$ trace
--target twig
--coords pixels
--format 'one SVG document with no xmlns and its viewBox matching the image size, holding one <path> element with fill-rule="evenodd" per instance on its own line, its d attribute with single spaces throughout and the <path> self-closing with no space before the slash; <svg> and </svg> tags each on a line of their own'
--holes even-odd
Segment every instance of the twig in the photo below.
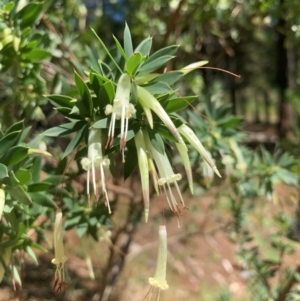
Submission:
<svg viewBox="0 0 300 301">
<path fill-rule="evenodd" d="M 288 294 L 295 283 L 297 283 L 297 278 L 296 280 L 295 274 L 300 272 L 300 266 L 299 264 L 293 274 L 287 282 L 286 284 L 281 291 L 278 297 L 275 301 L 285 301 L 286 299 L 287 294 Z"/>
</svg>

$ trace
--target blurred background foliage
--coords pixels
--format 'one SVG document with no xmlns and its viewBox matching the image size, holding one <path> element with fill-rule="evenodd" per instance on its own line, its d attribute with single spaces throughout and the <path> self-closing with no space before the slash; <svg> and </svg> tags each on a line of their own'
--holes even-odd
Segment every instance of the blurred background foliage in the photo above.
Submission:
<svg viewBox="0 0 300 301">
<path fill-rule="evenodd" d="M 6 263 L 7 252 L 15 254 L 0 289 L 4 293 L 10 283 L 17 283 L 15 292 L 8 293 L 25 300 L 98 300 L 140 300 L 146 292 L 144 276 L 138 276 L 127 282 L 125 254 L 131 254 L 137 229 L 146 231 L 141 224 L 142 210 L 139 185 L 135 174 L 124 183 L 120 180 L 111 179 L 109 187 L 118 209 L 113 217 L 108 217 L 103 207 L 87 208 L 83 183 L 85 179 L 77 161 L 63 159 L 63 153 L 70 139 L 54 139 L 40 135 L 45 130 L 64 123 L 64 117 L 55 111 L 45 95 L 60 94 L 77 97 L 73 73 L 75 69 L 84 79 L 86 70 L 99 67 L 98 60 L 107 61 L 105 53 L 91 32 L 91 26 L 114 53 L 115 49 L 113 34 L 122 42 L 125 20 L 130 27 L 134 45 L 149 36 L 153 36 L 153 51 L 172 44 L 180 45 L 176 57 L 165 67 L 169 70 L 178 69 L 195 61 L 208 60 L 209 66 L 240 74 L 240 78 L 212 69 L 201 69 L 186 76 L 176 87 L 180 95 L 198 95 L 197 100 L 180 115 L 189 120 L 198 136 L 222 170 L 223 179 L 215 179 L 196 153 L 191 155 L 196 187 L 195 199 L 206 204 L 207 196 L 213 196 L 207 208 L 203 214 L 192 208 L 182 216 L 182 232 L 178 236 L 180 255 L 170 248 L 170 257 L 175 256 L 188 265 L 188 259 L 193 259 L 192 249 L 184 250 L 196 240 L 195 249 L 200 242 L 194 235 L 203 235 L 206 223 L 215 223 L 208 235 L 214 236 L 216 228 L 231 242 L 233 255 L 229 266 L 239 275 L 237 283 L 247 283 L 241 297 L 228 281 L 219 282 L 210 275 L 199 276 L 192 289 L 183 296 L 189 300 L 300 300 L 299 281 L 300 200 L 299 195 L 300 115 L 299 84 L 300 7 L 297 0 L 172 0 L 168 1 L 106 0 L 89 0 L 13 1 L 3 0 L 0 5 L 0 189 L 6 188 L 10 195 L 6 201 L 0 227 L 1 241 L 1 264 Z M 53 220 L 53 209 L 63 205 L 66 221 L 65 230 L 76 228 L 80 241 L 70 234 L 66 239 L 70 244 L 71 261 L 79 263 L 78 258 L 87 260 L 89 275 L 93 280 L 94 274 L 90 262 L 92 258 L 97 281 L 89 281 L 70 266 L 70 285 L 62 294 L 54 295 L 49 288 L 44 294 L 29 286 L 34 275 L 25 276 L 32 261 L 40 264 L 37 271 L 44 267 L 49 273 L 40 280 L 41 286 L 49 287 L 54 272 L 44 254 L 35 255 L 34 250 L 45 251 Z M 170 285 L 184 290 L 184 284 L 176 281 L 176 273 L 180 274 L 180 268 L 171 265 Z M 163 299 L 172 300 L 178 291 L 170 289 Z M 215 282 L 219 283 L 217 294 L 204 286 L 215 287 Z M 138 273 L 147 274 L 147 269 L 140 264 Z M 100 246 L 105 242 L 105 253 L 94 250 Z M 190 213 L 194 227 L 184 221 Z M 199 284 L 207 277 L 216 281 L 207 283 Z M 53 157 L 39 156 L 47 150 Z M 154 222 L 160 216 L 157 212 L 152 214 Z M 73 243 L 78 245 L 77 253 L 72 250 Z M 147 243 L 140 237 L 140 247 Z M 142 287 L 139 294 L 133 286 Z M 134 265 L 134 261 L 128 259 L 128 265 Z M 180 159 L 174 156 L 174 165 Z M 201 218 L 201 222 L 195 217 L 197 213 Z M 147 235 L 151 241 L 157 238 Z M 31 197 L 33 205 L 28 202 Z"/>
</svg>

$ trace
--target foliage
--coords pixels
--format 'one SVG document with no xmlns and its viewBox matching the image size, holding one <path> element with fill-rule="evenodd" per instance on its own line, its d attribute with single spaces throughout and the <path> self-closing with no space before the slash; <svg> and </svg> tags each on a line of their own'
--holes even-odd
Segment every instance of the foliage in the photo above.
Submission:
<svg viewBox="0 0 300 301">
<path fill-rule="evenodd" d="M 146 222 L 149 216 L 151 196 L 156 192 L 162 193 L 170 210 L 177 219 L 186 207 L 182 193 L 184 186 L 189 187 L 191 193 L 200 186 L 205 189 L 217 187 L 219 199 L 227 204 L 226 213 L 230 215 L 230 222 L 226 230 L 236 246 L 240 269 L 247 272 L 253 300 L 294 300 L 300 297 L 294 286 L 299 280 L 300 267 L 283 267 L 284 257 L 296 248 L 298 236 L 292 230 L 298 219 L 284 213 L 271 218 L 274 231 L 266 244 L 261 244 L 252 229 L 252 217 L 263 202 L 276 202 L 276 185 L 281 184 L 298 187 L 299 180 L 293 171 L 298 162 L 279 147 L 272 153 L 263 147 L 253 150 L 242 144 L 247 134 L 243 130 L 242 118 L 231 114 L 232 108 L 227 104 L 228 96 L 222 94 L 224 87 L 209 81 L 212 72 L 202 68 L 208 63 L 205 59 L 218 47 L 202 52 L 202 46 L 210 44 L 205 40 L 206 33 L 220 44 L 230 57 L 233 48 L 244 41 L 253 28 L 262 28 L 269 16 L 273 21 L 283 17 L 288 1 L 279 3 L 255 1 L 245 3 L 241 1 L 205 1 L 200 5 L 194 1 L 178 1 L 178 7 L 172 2 L 143 2 L 135 18 L 130 18 L 131 31 L 126 23 L 124 31 L 116 27 L 116 36 L 108 38 L 100 26 L 107 16 L 95 24 L 96 31 L 86 29 L 86 7 L 79 1 L 53 1 L 6 1 L 0 4 L 1 95 L 0 106 L 0 280 L 11 278 L 21 286 L 22 280 L 21 270 L 24 252 L 37 264 L 38 260 L 33 249 L 44 251 L 44 236 L 47 229 L 52 229 L 55 215 L 54 241 L 56 270 L 54 289 L 60 290 L 64 282 L 63 267 L 66 260 L 59 257 L 57 247 L 62 248 L 62 213 L 64 217 L 64 230 L 76 229 L 78 236 L 85 240 L 88 236 L 99 242 L 107 229 L 111 229 L 110 255 L 103 270 L 103 282 L 99 292 L 101 299 L 117 277 L 125 263 L 116 256 L 115 248 L 126 254 L 133 236 L 141 220 L 142 203 Z M 166 289 L 166 233 L 164 228 L 160 258 L 155 277 L 149 282 L 160 290 Z M 285 28 L 291 27 L 287 40 L 298 43 L 297 6 L 286 18 Z M 130 191 L 128 208 L 126 214 L 117 210 L 120 203 L 120 173 Z M 180 7 L 186 10 L 179 31 L 172 31 L 172 22 L 181 16 Z M 219 300 L 230 300 L 231 295 L 226 291 L 220 295 Z M 141 188 L 135 190 L 137 169 L 140 177 Z M 47 120 L 54 115 L 59 123 L 50 126 Z M 252 64 L 251 60 L 245 63 L 244 71 Z M 203 87 L 210 83 L 210 93 Z M 234 12 L 236 16 L 234 23 L 230 17 Z M 154 39 L 150 36 L 152 32 L 158 32 Z M 223 177 L 214 180 L 214 173 Z M 115 184 L 118 188 L 115 193 L 111 193 Z M 199 69 L 205 70 L 203 80 Z M 165 22 L 171 12 L 170 23 Z M 129 1 L 127 9 L 135 3 Z M 191 64 L 195 57 L 199 62 Z M 114 179 L 108 176 L 108 168 Z M 109 10 L 104 6 L 103 14 Z M 275 276 L 280 280 L 274 284 Z"/>
</svg>

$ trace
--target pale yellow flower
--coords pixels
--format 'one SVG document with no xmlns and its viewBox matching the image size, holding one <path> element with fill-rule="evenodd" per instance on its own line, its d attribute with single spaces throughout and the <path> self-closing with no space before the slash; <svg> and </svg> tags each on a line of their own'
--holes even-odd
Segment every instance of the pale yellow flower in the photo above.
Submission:
<svg viewBox="0 0 300 301">
<path fill-rule="evenodd" d="M 81 160 L 81 164 L 83 169 L 87 171 L 87 194 L 90 199 L 90 176 L 92 179 L 93 188 L 96 200 L 97 200 L 99 196 L 97 187 L 96 182 L 96 170 L 99 170 L 101 179 L 102 186 L 102 190 L 104 198 L 105 204 L 108 208 L 109 213 L 111 213 L 111 209 L 110 207 L 109 200 L 106 188 L 106 184 L 105 177 L 104 168 L 109 166 L 110 160 L 105 156 L 103 156 L 102 149 L 102 140 L 101 129 L 97 129 L 91 128 L 89 133 L 88 144 L 88 157 Z M 89 174 L 92 173 L 92 176 Z"/>
<path fill-rule="evenodd" d="M 9 248 L 1 249 L 0 250 L 0 254 L 6 266 L 7 266 L 10 260 L 11 256 L 11 247 L 7 247 Z M 0 260 L 0 283 L 2 282 L 5 272 L 5 268 L 2 264 Z"/>
<path fill-rule="evenodd" d="M 63 228 L 62 211 L 58 210 L 55 217 L 54 232 L 54 247 L 55 257 L 52 261 L 52 263 L 56 265 L 55 280 L 54 289 L 60 291 L 61 287 L 65 282 L 65 280 L 64 265 L 67 259 L 64 252 L 63 237 Z"/>
<path fill-rule="evenodd" d="M 0 188 L 0 220 L 1 220 L 4 208 L 5 202 L 5 192 L 4 190 Z"/>
<path fill-rule="evenodd" d="M 123 163 L 125 160 L 124 151 L 124 147 L 125 147 L 128 128 L 129 119 L 134 115 L 136 111 L 134 107 L 130 102 L 131 80 L 129 75 L 124 73 L 121 76 L 118 82 L 115 97 L 112 105 L 107 105 L 105 109 L 105 114 L 107 115 L 112 114 L 108 134 L 108 140 L 106 146 L 107 148 L 112 144 L 114 136 L 115 128 L 115 121 L 121 119 L 120 148 L 122 152 Z"/>
<path fill-rule="evenodd" d="M 186 124 L 182 124 L 178 129 L 178 130 L 182 136 L 183 135 L 188 141 L 199 153 L 202 157 L 213 170 L 220 178 L 221 176 L 212 158 L 208 152 L 204 147 L 201 142 L 191 128 L 189 128 Z"/>
<path fill-rule="evenodd" d="M 180 212 L 177 201 L 172 191 L 171 184 L 175 186 L 176 190 L 184 209 L 186 208 L 180 189 L 177 182 L 183 177 L 179 173 L 175 174 L 166 153 L 162 154 L 155 149 L 151 143 L 149 138 L 146 133 L 145 137 L 147 147 L 154 161 L 158 171 L 158 176 L 157 184 L 163 188 L 166 196 L 167 201 L 172 212 L 178 217 Z"/>
<path fill-rule="evenodd" d="M 159 232 L 158 251 L 157 260 L 155 273 L 153 278 L 149 278 L 149 282 L 152 287 L 157 287 L 159 290 L 157 300 L 159 300 L 160 296 L 161 290 L 165 290 L 169 288 L 166 279 L 167 256 L 167 234 L 166 227 L 167 226 L 163 225 L 159 227 Z M 150 298 L 151 300 L 151 296 L 150 294 Z"/>
<path fill-rule="evenodd" d="M 142 130 L 139 130 L 136 134 L 134 138 L 137 151 L 139 169 L 140 173 L 142 189 L 144 202 L 145 220 L 146 222 L 148 221 L 149 211 L 149 202 L 150 204 L 149 197 L 149 175 L 148 158 L 145 143 L 143 134 Z"/>
</svg>

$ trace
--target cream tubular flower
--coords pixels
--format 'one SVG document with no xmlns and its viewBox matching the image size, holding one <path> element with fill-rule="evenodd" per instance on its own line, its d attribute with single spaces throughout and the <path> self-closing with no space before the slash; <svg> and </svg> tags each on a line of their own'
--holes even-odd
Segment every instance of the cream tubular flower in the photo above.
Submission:
<svg viewBox="0 0 300 301">
<path fill-rule="evenodd" d="M 0 188 L 0 220 L 1 220 L 4 208 L 5 202 L 5 192 L 4 190 Z"/>
<path fill-rule="evenodd" d="M 158 176 L 152 159 L 151 156 L 148 156 L 148 166 L 149 172 L 152 178 L 153 183 L 156 194 L 159 195 L 158 182 L 157 184 L 158 180 Z"/>
<path fill-rule="evenodd" d="M 183 135 L 194 148 L 199 152 L 202 157 L 213 170 L 220 178 L 221 176 L 214 162 L 211 157 L 206 150 L 196 135 L 187 125 L 183 124 L 178 128 L 178 130 L 182 136 Z"/>
<path fill-rule="evenodd" d="M 171 188 L 171 183 L 175 186 L 184 210 L 186 208 L 177 181 L 181 180 L 182 177 L 181 174 L 175 174 L 173 170 L 169 160 L 166 153 L 162 154 L 157 151 L 152 145 L 147 135 L 145 135 L 147 146 L 151 153 L 153 159 L 158 170 L 159 178 L 157 182 L 160 187 L 161 185 L 164 189 L 169 206 L 172 212 L 178 217 L 180 211 L 178 208 L 178 204 L 174 195 Z"/>
<path fill-rule="evenodd" d="M 152 94 L 142 87 L 138 86 L 138 91 L 139 101 L 144 110 L 150 126 L 152 129 L 153 125 L 152 116 L 151 114 L 151 118 L 149 121 L 149 109 L 153 110 L 158 116 L 169 130 L 179 143 L 186 147 L 186 146 L 178 130 L 172 121 L 169 116 L 159 102 Z"/>
<path fill-rule="evenodd" d="M 55 217 L 54 232 L 54 245 L 55 257 L 52 261 L 52 263 L 56 265 L 55 280 L 54 289 L 59 291 L 60 290 L 63 283 L 65 282 L 64 265 L 67 259 L 64 252 L 63 237 L 63 230 L 62 211 L 58 210 Z"/>
<path fill-rule="evenodd" d="M 179 153 L 182 159 L 183 165 L 184 165 L 187 176 L 188 181 L 189 185 L 190 191 L 193 195 L 194 192 L 193 187 L 193 179 L 191 167 L 190 160 L 188 154 L 188 152 L 185 147 L 178 143 L 176 143 L 176 146 Z"/>
<path fill-rule="evenodd" d="M 244 157 L 240 148 L 235 140 L 231 138 L 229 138 L 229 146 L 234 153 L 236 157 L 237 161 L 236 167 L 238 170 L 245 171 L 247 169 L 247 165 L 245 161 Z"/>
<path fill-rule="evenodd" d="M 105 148 L 111 146 L 114 137 L 115 127 L 115 121 L 121 119 L 121 126 L 120 149 L 122 150 L 123 160 L 124 163 L 124 149 L 126 142 L 126 138 L 128 130 L 128 124 L 129 120 L 136 111 L 134 107 L 130 102 L 131 80 L 129 75 L 124 73 L 121 76 L 118 82 L 115 97 L 112 105 L 107 105 L 105 109 L 105 114 L 107 115 L 112 114 L 108 134 L 108 140 Z"/>
<path fill-rule="evenodd" d="M 7 247 L 9 248 L 1 249 L 0 250 L 0 254 L 6 266 L 7 266 L 10 260 L 11 256 L 11 247 Z M 5 268 L 2 264 L 0 260 L 0 283 L 2 282 L 5 272 Z"/>
<path fill-rule="evenodd" d="M 111 213 L 111 210 L 109 202 L 108 194 L 106 188 L 105 175 L 104 171 L 104 167 L 108 167 L 111 161 L 107 157 L 103 157 L 102 150 L 102 136 L 101 129 L 97 129 L 91 128 L 89 133 L 88 144 L 88 158 L 83 158 L 81 161 L 82 168 L 87 171 L 87 192 L 89 200 L 90 198 L 90 173 L 92 173 L 92 180 L 93 188 L 96 200 L 98 200 L 99 196 L 97 187 L 96 182 L 96 169 L 100 171 L 100 175 L 102 184 L 102 191 L 104 198 L 105 205 L 108 207 L 109 213 Z"/>
<path fill-rule="evenodd" d="M 229 176 L 233 174 L 233 170 L 234 158 L 233 158 L 229 155 L 224 155 L 222 159 L 222 162 L 225 167 L 225 173 L 228 177 Z"/>
<path fill-rule="evenodd" d="M 157 262 L 156 267 L 155 274 L 153 278 L 149 278 L 149 283 L 154 287 L 158 287 L 159 289 L 159 294 L 157 300 L 159 300 L 160 292 L 161 290 L 165 290 L 169 287 L 166 280 L 166 276 L 167 256 L 167 235 L 166 226 L 163 225 L 159 227 L 159 234 L 158 249 Z"/>
<path fill-rule="evenodd" d="M 138 161 L 141 179 L 144 203 L 145 219 L 146 223 L 148 221 L 149 211 L 149 175 L 148 160 L 147 156 L 145 143 L 142 131 L 140 129 L 136 134 L 134 138 L 136 146 L 137 151 Z"/>
</svg>

